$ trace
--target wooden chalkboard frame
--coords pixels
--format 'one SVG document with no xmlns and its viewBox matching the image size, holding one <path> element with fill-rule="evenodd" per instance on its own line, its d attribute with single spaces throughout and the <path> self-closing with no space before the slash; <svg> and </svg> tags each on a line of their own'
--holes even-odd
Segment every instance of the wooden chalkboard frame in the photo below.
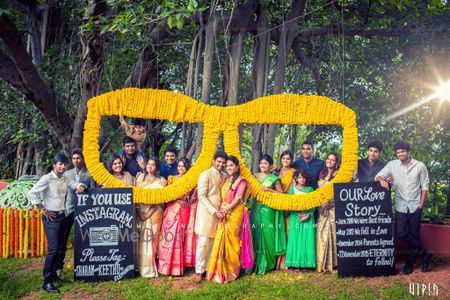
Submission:
<svg viewBox="0 0 450 300">
<path fill-rule="evenodd" d="M 139 237 L 136 227 L 135 211 L 131 188 L 103 188 L 101 189 L 88 189 L 86 193 L 79 194 L 75 208 L 74 235 L 74 279 L 90 282 L 118 280 L 135 278 L 135 255 L 136 243 Z"/>
<path fill-rule="evenodd" d="M 385 189 L 377 182 L 357 182 L 355 183 L 344 183 L 334 184 L 335 205 L 336 237 L 338 260 L 338 277 L 367 277 L 395 275 L 395 249 L 393 233 L 393 220 L 391 192 Z"/>
</svg>

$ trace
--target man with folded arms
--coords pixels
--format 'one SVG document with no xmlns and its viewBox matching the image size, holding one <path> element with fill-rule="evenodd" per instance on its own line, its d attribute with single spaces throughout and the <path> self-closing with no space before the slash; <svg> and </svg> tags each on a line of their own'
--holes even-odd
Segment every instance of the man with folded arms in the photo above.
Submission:
<svg viewBox="0 0 450 300">
<path fill-rule="evenodd" d="M 78 183 L 72 180 L 68 177 L 64 176 L 69 160 L 64 154 L 56 154 L 52 161 L 53 170 L 49 173 L 41 177 L 39 181 L 35 184 L 28 194 L 28 198 L 32 204 L 42 211 L 42 220 L 47 238 L 48 242 L 48 248 L 43 269 L 43 277 L 44 281 L 42 286 L 45 291 L 52 293 L 58 293 L 59 291 L 53 283 L 61 280 L 57 275 L 58 264 L 61 254 L 58 250 L 62 241 L 65 239 L 64 234 L 64 225 L 66 221 L 65 206 L 65 200 L 68 189 L 74 189 L 77 193 L 81 193 L 85 191 L 86 187 L 83 183 Z"/>
</svg>

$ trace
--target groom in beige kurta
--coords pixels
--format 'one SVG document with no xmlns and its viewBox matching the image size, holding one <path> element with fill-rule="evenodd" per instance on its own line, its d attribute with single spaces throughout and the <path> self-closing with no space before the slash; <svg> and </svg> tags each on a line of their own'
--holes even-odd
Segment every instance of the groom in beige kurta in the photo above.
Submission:
<svg viewBox="0 0 450 300">
<path fill-rule="evenodd" d="M 198 181 L 198 202 L 195 221 L 195 232 L 198 236 L 196 252 L 196 264 L 195 269 L 196 277 L 196 281 L 201 281 L 201 276 L 206 270 L 212 249 L 218 221 L 223 218 L 223 214 L 219 211 L 221 200 L 220 193 L 222 184 L 225 179 L 225 175 L 222 170 L 226 163 L 227 157 L 226 153 L 219 151 L 214 155 L 213 166 L 201 174 Z"/>
</svg>

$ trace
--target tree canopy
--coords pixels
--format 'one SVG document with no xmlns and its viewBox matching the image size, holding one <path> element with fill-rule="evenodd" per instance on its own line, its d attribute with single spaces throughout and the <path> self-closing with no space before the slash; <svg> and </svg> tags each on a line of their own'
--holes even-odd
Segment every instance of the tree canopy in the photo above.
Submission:
<svg viewBox="0 0 450 300">
<path fill-rule="evenodd" d="M 413 143 L 413 155 L 426 163 L 430 170 L 434 197 L 445 199 L 450 175 L 449 152 L 450 103 L 433 100 L 414 107 L 416 103 L 433 93 L 432 86 L 450 78 L 450 28 L 447 23 L 450 16 L 450 4 L 444 0 L 424 1 L 352 1 L 260 0 L 232 1 L 159 1 L 89 0 L 83 1 L 25 0 L 5 0 L 0 5 L 0 112 L 0 139 L 1 177 L 15 177 L 29 173 L 42 174 L 49 165 L 49 160 L 54 153 L 81 145 L 87 100 L 101 93 L 125 87 L 160 88 L 182 92 L 205 103 L 216 105 L 237 105 L 268 94 L 288 93 L 325 95 L 345 104 L 357 112 L 361 155 L 365 154 L 365 144 L 374 137 L 382 140 L 386 147 L 382 157 L 386 160 L 393 159 L 392 144 L 401 138 Z M 262 153 L 277 155 L 288 148 L 298 156 L 300 143 L 307 138 L 315 141 L 317 156 L 323 157 L 329 150 L 339 150 L 341 137 L 339 128 L 331 126 L 243 125 L 240 130 L 243 156 L 255 171 Z M 162 120 L 149 120 L 145 153 L 159 155 L 162 148 L 172 143 L 180 149 L 180 156 L 197 157 L 201 147 L 202 124 L 175 124 Z M 104 155 L 117 151 L 121 135 L 116 117 L 104 120 L 102 137 L 99 143 Z M 391 115 L 408 107 L 413 108 L 395 117 Z"/>
</svg>

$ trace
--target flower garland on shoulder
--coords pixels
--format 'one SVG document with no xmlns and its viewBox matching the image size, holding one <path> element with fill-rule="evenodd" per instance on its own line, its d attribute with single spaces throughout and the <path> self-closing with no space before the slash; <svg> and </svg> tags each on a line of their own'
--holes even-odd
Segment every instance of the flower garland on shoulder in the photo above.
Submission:
<svg viewBox="0 0 450 300">
<path fill-rule="evenodd" d="M 333 198 L 333 182 L 349 182 L 356 168 L 358 149 L 358 136 L 356 124 L 356 115 L 350 108 L 327 97 L 319 96 L 284 94 L 262 97 L 240 105 L 224 107 L 212 106 L 201 103 L 183 94 L 163 90 L 128 88 L 96 96 L 89 100 L 87 118 L 84 129 L 83 152 L 88 170 L 96 181 L 104 183 L 109 187 L 126 187 L 123 183 L 111 175 L 100 161 L 100 157 L 98 141 L 101 117 L 111 115 L 124 115 L 135 118 L 162 119 L 174 122 L 203 122 L 204 128 L 201 153 L 195 164 L 182 178 L 162 189 L 144 189 L 133 186 L 133 198 L 136 203 L 157 204 L 171 201 L 184 195 L 195 187 L 200 173 L 210 167 L 220 133 L 224 132 L 224 143 L 226 152 L 239 158 L 242 168 L 241 175 L 247 179 L 252 194 L 259 201 L 273 208 L 283 210 L 307 210 L 325 203 Z M 342 158 L 341 168 L 332 182 L 311 193 L 296 195 L 279 194 L 262 191 L 260 184 L 244 164 L 239 149 L 238 125 L 243 123 L 264 124 L 327 124 L 340 125 L 343 129 Z"/>
</svg>

